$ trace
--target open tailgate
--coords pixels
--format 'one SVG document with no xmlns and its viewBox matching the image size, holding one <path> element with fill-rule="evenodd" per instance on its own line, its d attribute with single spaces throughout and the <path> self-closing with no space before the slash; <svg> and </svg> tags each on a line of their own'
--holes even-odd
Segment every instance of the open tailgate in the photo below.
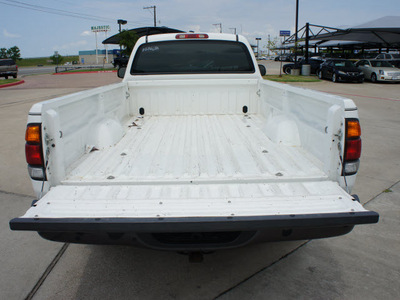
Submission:
<svg viewBox="0 0 400 300">
<path fill-rule="evenodd" d="M 151 184 L 109 185 L 105 186 L 95 185 L 62 185 L 54 187 L 28 210 L 24 216 L 10 220 L 11 230 L 55 231 L 72 232 L 80 231 L 93 232 L 101 231 L 106 232 L 170 232 L 203 231 L 258 230 L 269 228 L 302 227 L 327 227 L 374 223 L 378 221 L 379 216 L 376 212 L 365 210 L 362 205 L 335 183 L 330 181 L 310 181 L 310 182 L 262 183 L 196 183 L 192 182 L 184 184 Z"/>
</svg>

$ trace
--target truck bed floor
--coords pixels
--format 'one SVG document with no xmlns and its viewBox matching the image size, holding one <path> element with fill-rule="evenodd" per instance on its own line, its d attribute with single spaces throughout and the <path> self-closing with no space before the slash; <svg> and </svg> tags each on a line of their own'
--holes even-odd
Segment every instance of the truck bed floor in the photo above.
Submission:
<svg viewBox="0 0 400 300">
<path fill-rule="evenodd" d="M 124 137 L 114 146 L 85 154 L 74 166 L 62 183 L 66 185 L 93 184 L 133 184 L 158 183 L 165 184 L 169 182 L 176 184 L 192 182 L 211 183 L 244 183 L 281 182 L 297 180 L 304 181 L 326 180 L 326 175 L 321 169 L 320 162 L 300 147 L 292 147 L 276 144 L 269 140 L 259 127 L 260 119 L 254 115 L 245 116 L 241 115 L 192 115 L 188 116 L 154 116 L 134 118 L 129 122 L 130 126 Z"/>
</svg>

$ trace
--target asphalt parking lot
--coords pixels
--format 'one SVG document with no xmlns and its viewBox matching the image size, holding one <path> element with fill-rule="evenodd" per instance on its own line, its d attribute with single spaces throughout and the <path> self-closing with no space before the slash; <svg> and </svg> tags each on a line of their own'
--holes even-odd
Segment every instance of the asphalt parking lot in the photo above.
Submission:
<svg viewBox="0 0 400 300">
<path fill-rule="evenodd" d="M 328 81 L 312 83 L 298 83 L 294 85 L 340 95 L 354 100 L 358 106 L 362 128 L 363 152 L 360 170 L 353 193 L 357 194 L 368 209 L 378 211 L 381 217 L 379 224 L 359 226 L 346 236 L 320 240 L 261 244 L 237 249 L 222 251 L 207 255 L 201 264 L 188 263 L 188 257 L 172 252 L 162 252 L 131 247 L 60 244 L 43 240 L 35 233 L 9 231 L 8 220 L 24 213 L 33 199 L 33 193 L 27 173 L 24 155 L 24 136 L 27 114 L 31 105 L 36 102 L 89 88 L 120 81 L 113 72 L 100 74 L 42 75 L 25 77 L 25 83 L 15 87 L 0 89 L 0 135 L 2 142 L 0 146 L 0 200 L 3 206 L 1 211 L 0 248 L 1 260 L 0 299 L 188 299 L 291 299 L 295 298 L 326 299 L 397 299 L 400 292 L 400 136 L 400 84 L 374 84 L 367 82 L 360 84 L 333 83 Z M 279 74 L 279 62 L 262 61 L 267 65 L 268 73 Z"/>
</svg>

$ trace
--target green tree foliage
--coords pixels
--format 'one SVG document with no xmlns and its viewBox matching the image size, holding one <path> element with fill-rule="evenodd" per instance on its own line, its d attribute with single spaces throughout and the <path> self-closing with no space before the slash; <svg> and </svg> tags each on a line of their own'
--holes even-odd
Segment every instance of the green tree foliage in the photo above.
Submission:
<svg viewBox="0 0 400 300">
<path fill-rule="evenodd" d="M 54 55 L 50 57 L 51 62 L 52 60 L 52 64 L 58 65 L 56 64 L 62 64 L 64 60 L 64 57 L 59 54 L 55 55 Z"/>
<path fill-rule="evenodd" d="M 277 37 L 273 38 L 271 41 L 271 39 L 267 41 L 267 48 L 271 51 L 275 51 L 275 49 L 278 44 L 278 38 Z"/>
<path fill-rule="evenodd" d="M 121 52 L 125 55 L 130 56 L 131 53 L 136 43 L 139 38 L 135 32 L 134 31 L 122 30 L 120 34 L 121 38 L 119 44 L 125 49 Z"/>
<path fill-rule="evenodd" d="M 1 59 L 6 58 L 7 58 L 7 49 L 5 48 L 0 48 L 0 57 Z"/>
<path fill-rule="evenodd" d="M 8 49 L 4 48 L 2 48 L 0 50 L 0 58 L 10 58 L 14 60 L 15 61 L 21 60 L 20 49 L 16 46 L 14 46 Z"/>
</svg>

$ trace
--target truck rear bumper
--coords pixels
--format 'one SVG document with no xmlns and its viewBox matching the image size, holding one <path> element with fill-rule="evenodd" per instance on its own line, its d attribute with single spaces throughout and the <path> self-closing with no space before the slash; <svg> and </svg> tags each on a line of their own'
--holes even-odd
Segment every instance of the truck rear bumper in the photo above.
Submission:
<svg viewBox="0 0 400 300">
<path fill-rule="evenodd" d="M 257 242 L 308 239 L 330 237 L 345 234 L 351 231 L 356 224 L 378 223 L 379 215 L 371 210 L 361 212 L 298 215 L 261 216 L 243 217 L 208 217 L 186 218 L 65 218 L 58 219 L 46 218 L 16 218 L 10 221 L 10 229 L 15 230 L 27 230 L 38 231 L 42 237 L 55 241 L 78 243 L 101 244 L 133 244 L 157 249 L 176 250 L 211 250 L 236 247 L 252 242 Z"/>
</svg>

